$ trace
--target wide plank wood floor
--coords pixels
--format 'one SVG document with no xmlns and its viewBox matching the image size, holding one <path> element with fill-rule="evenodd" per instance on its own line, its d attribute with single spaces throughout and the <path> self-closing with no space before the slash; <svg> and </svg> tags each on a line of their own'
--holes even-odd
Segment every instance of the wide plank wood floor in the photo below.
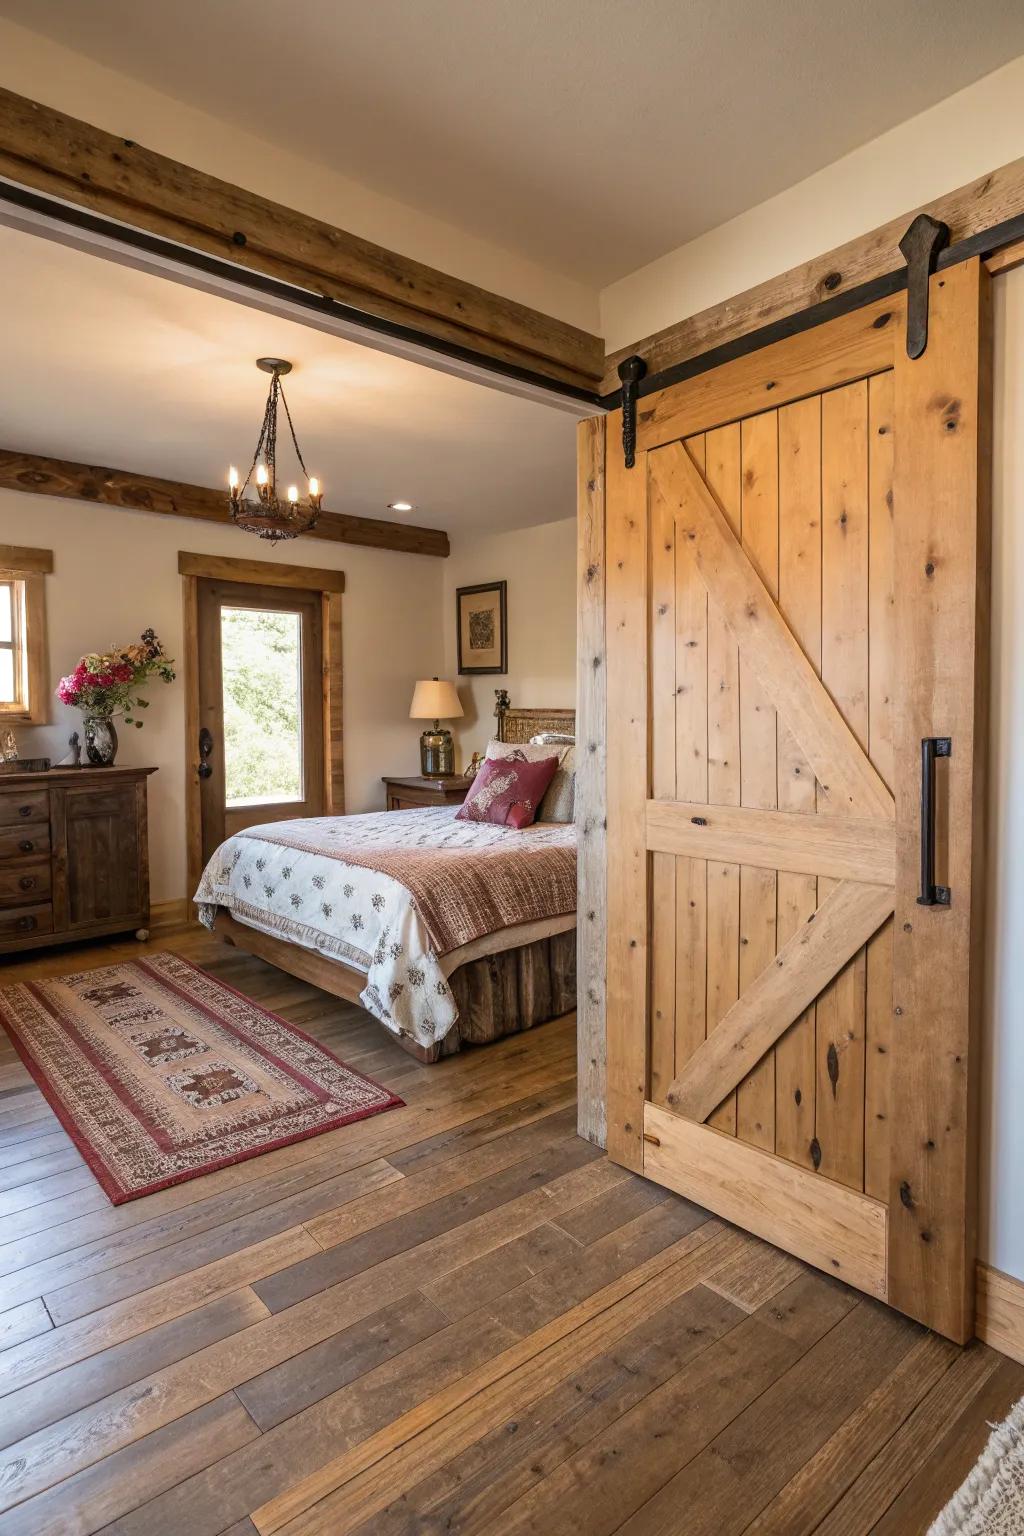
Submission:
<svg viewBox="0 0 1024 1536">
<path fill-rule="evenodd" d="M 968 1471 L 995 1420 L 1024 1392 L 1024 1368 L 977 1344 L 964 1351 L 616 1166 L 574 1134 L 574 1035 L 572 1018 L 427 1068 L 406 1057 L 366 1015 L 192 930 L 151 945 L 92 946 L 0 967 L 0 983 L 172 947 L 296 1023 L 404 1097 L 406 1107 L 113 1209 L 4 1038 L 0 1046 L 0 1531 L 5 1536 L 270 1536 L 495 1536 L 863 1536 L 917 1536 Z"/>
</svg>

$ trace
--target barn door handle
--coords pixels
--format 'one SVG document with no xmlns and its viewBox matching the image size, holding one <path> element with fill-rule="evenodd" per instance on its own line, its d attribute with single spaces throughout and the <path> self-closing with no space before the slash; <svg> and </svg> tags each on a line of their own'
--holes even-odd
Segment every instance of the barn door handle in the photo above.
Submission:
<svg viewBox="0 0 1024 1536">
<path fill-rule="evenodd" d="M 199 731 L 198 746 L 200 761 L 197 770 L 198 777 L 202 780 L 210 779 L 213 772 L 209 759 L 213 751 L 213 739 L 209 730 L 205 726 Z"/>
<path fill-rule="evenodd" d="M 921 740 L 921 885 L 917 903 L 924 906 L 949 906 L 951 902 L 951 889 L 935 883 L 936 815 L 936 781 L 935 764 L 938 757 L 950 758 L 952 751 L 951 737 L 930 737 Z"/>
</svg>

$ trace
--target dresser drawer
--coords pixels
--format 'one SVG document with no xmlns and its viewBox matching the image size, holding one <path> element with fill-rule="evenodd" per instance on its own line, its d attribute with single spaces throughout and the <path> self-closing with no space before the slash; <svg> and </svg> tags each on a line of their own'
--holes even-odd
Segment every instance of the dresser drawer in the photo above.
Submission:
<svg viewBox="0 0 1024 1536">
<path fill-rule="evenodd" d="M 49 794 L 46 789 L 34 790 L 0 790 L 0 828 L 10 828 L 28 823 L 49 822 Z"/>
<path fill-rule="evenodd" d="M 51 870 L 49 862 L 37 864 L 23 864 L 0 866 L 0 909 L 39 903 L 49 899 L 51 892 Z"/>
<path fill-rule="evenodd" d="M 38 861 L 49 857 L 50 849 L 50 838 L 48 824 L 30 823 L 23 827 L 7 828 L 0 828 L 0 861 L 16 861 L 23 864 L 26 860 Z"/>
<path fill-rule="evenodd" d="M 53 921 L 52 908 L 49 904 L 26 907 L 16 910 L 0 911 L 0 942 L 4 943 L 51 933 L 53 929 Z"/>
</svg>

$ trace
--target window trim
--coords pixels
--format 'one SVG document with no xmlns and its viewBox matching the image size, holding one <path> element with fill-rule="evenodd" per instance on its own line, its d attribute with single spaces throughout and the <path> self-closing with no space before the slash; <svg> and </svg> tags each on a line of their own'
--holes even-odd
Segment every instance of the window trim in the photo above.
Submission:
<svg viewBox="0 0 1024 1536">
<path fill-rule="evenodd" d="M 20 596 L 20 618 L 16 620 L 14 654 L 17 665 L 20 651 L 23 696 L 12 702 L 0 702 L 0 723 L 45 724 L 49 718 L 49 677 L 45 579 L 54 569 L 53 551 L 43 549 L 0 544 L 0 581 L 13 583 Z"/>
</svg>

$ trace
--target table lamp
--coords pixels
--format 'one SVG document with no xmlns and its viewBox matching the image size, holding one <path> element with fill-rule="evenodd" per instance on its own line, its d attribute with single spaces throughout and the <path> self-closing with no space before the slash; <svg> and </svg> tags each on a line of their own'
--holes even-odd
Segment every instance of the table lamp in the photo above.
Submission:
<svg viewBox="0 0 1024 1536">
<path fill-rule="evenodd" d="M 463 711 L 455 686 L 451 682 L 435 678 L 416 682 L 409 718 L 434 721 L 432 729 L 425 729 L 420 738 L 421 773 L 425 777 L 445 777 L 454 773 L 454 746 L 450 731 L 440 726 L 440 720 L 462 717 Z"/>
</svg>

